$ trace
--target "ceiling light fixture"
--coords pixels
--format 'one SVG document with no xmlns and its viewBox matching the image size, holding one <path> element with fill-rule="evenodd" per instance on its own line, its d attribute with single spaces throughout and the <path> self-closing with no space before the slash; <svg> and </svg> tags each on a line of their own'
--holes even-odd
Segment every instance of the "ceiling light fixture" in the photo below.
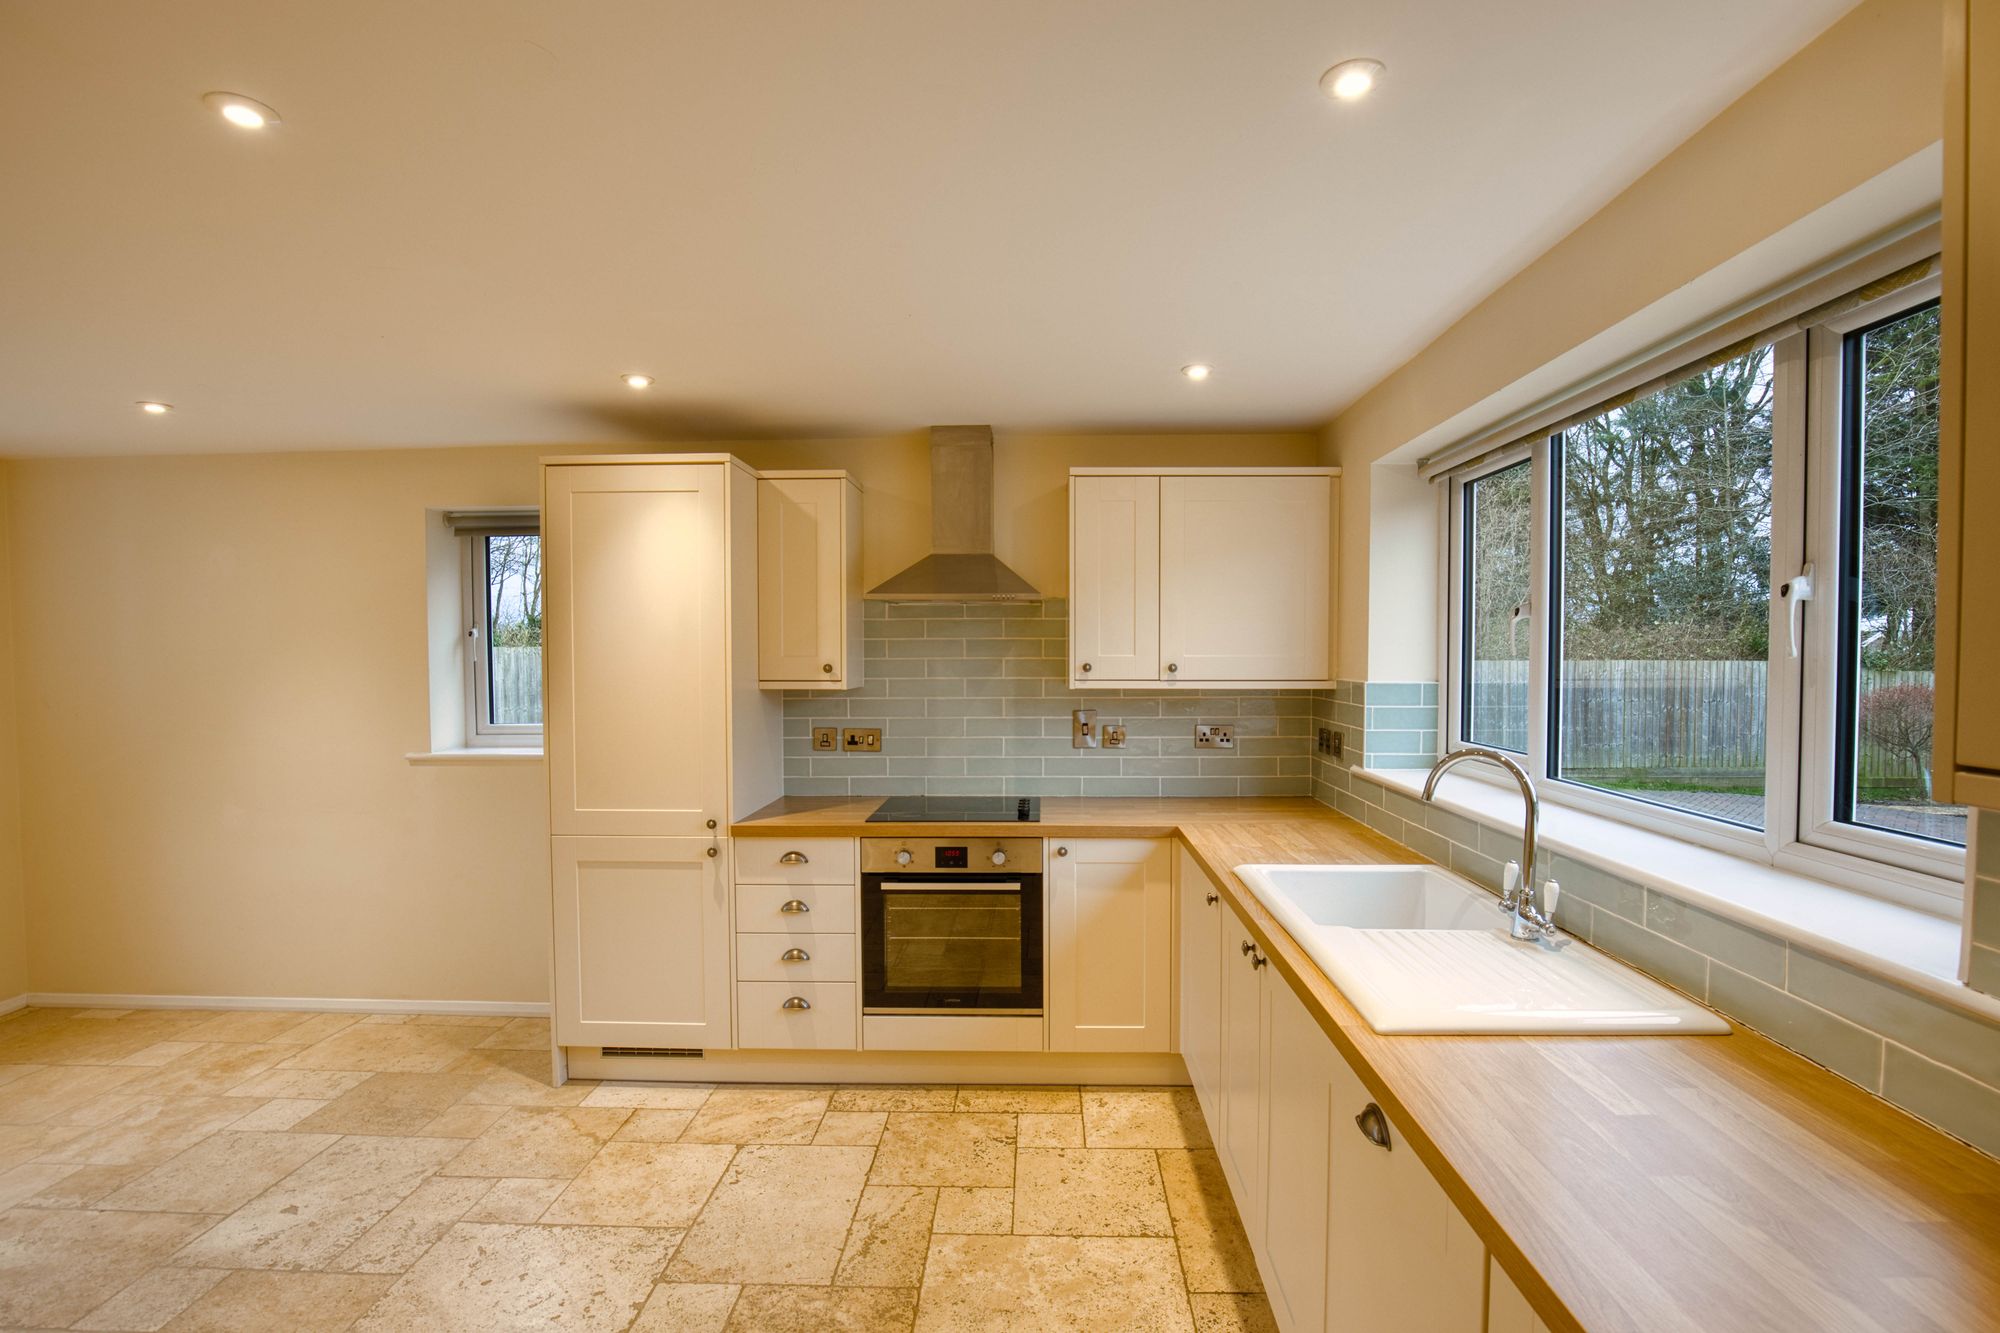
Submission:
<svg viewBox="0 0 2000 1333">
<path fill-rule="evenodd" d="M 654 383 L 654 377 L 644 374 L 633 373 L 625 375 L 622 378 L 626 386 L 634 390 L 642 390 L 650 388 Z"/>
<path fill-rule="evenodd" d="M 172 404 L 156 401 L 142 401 L 137 404 L 142 412 L 151 415 L 164 415 L 172 410 Z"/>
<path fill-rule="evenodd" d="M 1386 67 L 1381 61 L 1368 58 L 1357 58 L 1340 62 L 1331 67 L 1321 76 L 1320 87 L 1328 96 L 1340 101 L 1355 101 L 1367 95 L 1376 85 L 1386 71 Z"/>
<path fill-rule="evenodd" d="M 1212 373 L 1212 367 L 1202 363 L 1194 363 L 1182 367 L 1181 374 L 1187 379 L 1197 382 L 1205 381 Z"/>
<path fill-rule="evenodd" d="M 240 94 L 218 91 L 203 94 L 202 102 L 219 113 L 229 123 L 243 129 L 258 130 L 281 124 L 281 118 L 272 107 Z"/>
</svg>

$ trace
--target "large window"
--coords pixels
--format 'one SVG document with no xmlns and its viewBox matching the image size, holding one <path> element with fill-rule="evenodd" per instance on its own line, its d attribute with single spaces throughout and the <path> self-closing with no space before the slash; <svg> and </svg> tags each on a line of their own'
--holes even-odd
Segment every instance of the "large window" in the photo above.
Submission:
<svg viewBox="0 0 2000 1333">
<path fill-rule="evenodd" d="M 1966 812 L 1928 799 L 1936 587 L 1939 323 L 1933 282 L 1882 299 L 1842 302 L 1839 316 L 1701 361 L 1451 478 L 1448 743 L 1489 745 L 1521 754 L 1553 798 L 1774 861 L 1805 860 L 1913 901 L 1953 896 L 1963 863 Z"/>
<path fill-rule="evenodd" d="M 467 536 L 467 655 L 470 674 L 468 740 L 475 744 L 524 744 L 540 736 L 542 729 L 542 589 L 540 539 L 535 530 L 474 532 Z"/>
</svg>

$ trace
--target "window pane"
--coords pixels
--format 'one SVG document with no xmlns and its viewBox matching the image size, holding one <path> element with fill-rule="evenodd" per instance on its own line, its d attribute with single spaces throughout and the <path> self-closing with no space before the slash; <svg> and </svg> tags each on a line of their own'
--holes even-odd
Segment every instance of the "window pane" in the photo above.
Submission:
<svg viewBox="0 0 2000 1333">
<path fill-rule="evenodd" d="M 485 537 L 488 641 L 488 720 L 489 724 L 541 726 L 542 619 L 540 550 L 538 535 Z"/>
<path fill-rule="evenodd" d="M 1763 827 L 1774 358 L 1767 346 L 1565 431 L 1559 452 L 1561 523 L 1558 692 L 1555 702 L 1554 771 L 1561 778 L 1750 827 Z"/>
<path fill-rule="evenodd" d="M 1461 715 L 1463 740 L 1522 753 L 1527 751 L 1529 650 L 1533 631 L 1528 617 L 1532 464 L 1525 461 L 1467 483 L 1463 488 L 1464 610 Z"/>
<path fill-rule="evenodd" d="M 1844 386 L 1847 391 L 1845 588 L 1851 591 L 1842 608 L 1844 734 L 1838 819 L 1960 845 L 1965 842 L 1965 808 L 1930 801 L 1937 540 L 1939 313 L 1934 305 L 1848 337 Z"/>
</svg>

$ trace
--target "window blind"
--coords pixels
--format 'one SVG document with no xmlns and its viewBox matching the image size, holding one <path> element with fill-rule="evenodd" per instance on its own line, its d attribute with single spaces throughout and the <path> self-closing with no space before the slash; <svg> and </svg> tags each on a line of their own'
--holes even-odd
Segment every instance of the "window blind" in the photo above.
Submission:
<svg viewBox="0 0 2000 1333">
<path fill-rule="evenodd" d="M 539 533 L 540 515 L 536 507 L 499 507 L 483 509 L 447 510 L 443 513 L 444 522 L 457 535 L 535 535 Z"/>
</svg>

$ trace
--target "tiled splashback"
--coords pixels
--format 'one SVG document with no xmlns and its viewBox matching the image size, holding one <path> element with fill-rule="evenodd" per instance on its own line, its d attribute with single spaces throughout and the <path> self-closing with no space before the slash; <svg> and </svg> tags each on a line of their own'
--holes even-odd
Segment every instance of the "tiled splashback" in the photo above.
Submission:
<svg viewBox="0 0 2000 1333">
<path fill-rule="evenodd" d="M 1039 603 L 867 603 L 865 626 L 867 683 L 843 693 L 791 692 L 785 703 L 785 791 L 792 795 L 991 794 L 1069 796 L 1303 796 L 1311 793 L 1314 695 L 1308 691 L 1072 690 L 1067 686 L 1066 602 L 1052 598 Z M 809 733 L 815 724 L 881 727 L 881 754 L 813 753 Z M 1129 736 L 1123 749 L 1072 749 L 1071 711 L 1094 707 L 1100 724 L 1123 723 Z M 1195 750 L 1193 728 L 1204 721 L 1227 722 L 1237 730 L 1234 751 Z"/>
</svg>

